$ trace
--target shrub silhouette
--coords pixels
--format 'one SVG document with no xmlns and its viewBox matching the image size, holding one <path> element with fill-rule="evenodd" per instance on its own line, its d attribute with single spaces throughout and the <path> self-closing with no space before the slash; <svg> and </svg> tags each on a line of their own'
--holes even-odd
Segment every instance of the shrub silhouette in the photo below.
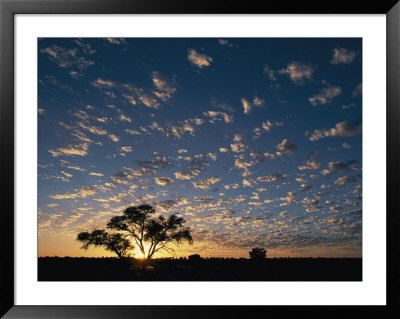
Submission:
<svg viewBox="0 0 400 319">
<path fill-rule="evenodd" d="M 266 249 L 260 247 L 256 247 L 249 251 L 250 258 L 254 260 L 259 260 L 266 259 L 266 255 L 267 253 Z"/>
</svg>

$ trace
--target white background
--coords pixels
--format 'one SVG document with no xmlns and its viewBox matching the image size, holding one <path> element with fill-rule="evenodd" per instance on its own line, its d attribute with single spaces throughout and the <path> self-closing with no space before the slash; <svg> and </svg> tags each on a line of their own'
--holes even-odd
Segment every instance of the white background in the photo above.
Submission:
<svg viewBox="0 0 400 319">
<path fill-rule="evenodd" d="M 386 303 L 386 242 L 386 174 L 386 15 L 198 15 L 52 15 L 17 15 L 15 21 L 16 123 L 16 255 L 15 301 L 17 305 L 71 305 L 76 304 L 109 305 L 160 304 L 165 305 L 184 304 L 212 305 L 216 304 L 233 305 L 324 305 L 381 305 Z M 37 81 L 37 37 L 214 37 L 218 38 L 239 37 L 363 37 L 363 282 L 121 282 L 37 282 Z M 158 296 L 154 294 L 155 288 L 168 292 Z"/>
</svg>

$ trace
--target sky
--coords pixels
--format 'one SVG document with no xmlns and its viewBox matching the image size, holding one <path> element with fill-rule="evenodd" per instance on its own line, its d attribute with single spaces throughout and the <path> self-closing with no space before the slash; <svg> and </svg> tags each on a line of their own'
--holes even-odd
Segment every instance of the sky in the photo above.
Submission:
<svg viewBox="0 0 400 319">
<path fill-rule="evenodd" d="M 113 256 L 101 248 L 80 249 L 81 244 L 75 240 L 77 233 L 104 227 L 111 217 L 122 213 L 126 207 L 146 204 L 154 206 L 157 213 L 166 216 L 176 212 L 185 218 L 192 231 L 194 243 L 175 247 L 175 257 L 199 254 L 204 257 L 247 257 L 252 247 L 266 247 L 268 257 L 362 257 L 362 38 L 40 38 L 38 46 L 38 256 Z"/>
</svg>

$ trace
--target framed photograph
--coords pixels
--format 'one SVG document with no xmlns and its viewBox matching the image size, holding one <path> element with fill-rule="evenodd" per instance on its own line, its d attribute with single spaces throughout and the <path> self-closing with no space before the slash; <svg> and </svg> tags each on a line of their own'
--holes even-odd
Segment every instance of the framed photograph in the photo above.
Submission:
<svg viewBox="0 0 400 319">
<path fill-rule="evenodd" d="M 397 161 L 400 5 L 395 1 L 354 1 L 338 2 L 289 1 L 266 3 L 203 3 L 201 7 L 182 1 L 160 1 L 1 1 L 1 107 L 2 177 L 5 182 L 2 241 L 6 243 L 1 262 L 1 314 L 6 318 L 85 318 L 234 317 L 272 315 L 347 317 L 369 313 L 386 319 L 399 315 L 395 285 L 399 280 L 394 248 L 399 241 L 393 195 Z"/>
</svg>

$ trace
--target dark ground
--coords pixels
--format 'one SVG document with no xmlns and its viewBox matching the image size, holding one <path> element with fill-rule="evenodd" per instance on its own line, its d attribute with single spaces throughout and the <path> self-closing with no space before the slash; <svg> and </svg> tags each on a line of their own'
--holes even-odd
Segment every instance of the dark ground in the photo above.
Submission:
<svg viewBox="0 0 400 319">
<path fill-rule="evenodd" d="M 193 260 L 183 259 L 158 259 L 150 261 L 147 268 L 143 271 L 140 261 L 128 258 L 121 260 L 114 258 L 97 258 L 43 257 L 38 259 L 38 281 L 45 281 L 362 281 L 362 258 L 270 258 L 258 261 L 243 258 L 239 259 L 232 259 L 214 258 Z"/>
</svg>

